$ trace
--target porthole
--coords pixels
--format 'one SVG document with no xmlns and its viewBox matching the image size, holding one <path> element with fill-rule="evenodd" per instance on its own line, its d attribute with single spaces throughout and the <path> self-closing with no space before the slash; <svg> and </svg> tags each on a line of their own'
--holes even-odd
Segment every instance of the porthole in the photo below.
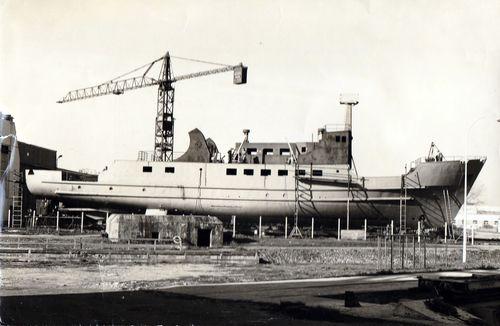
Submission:
<svg viewBox="0 0 500 326">
<path fill-rule="evenodd" d="M 109 187 L 109 190 L 113 190 L 113 187 Z"/>
</svg>

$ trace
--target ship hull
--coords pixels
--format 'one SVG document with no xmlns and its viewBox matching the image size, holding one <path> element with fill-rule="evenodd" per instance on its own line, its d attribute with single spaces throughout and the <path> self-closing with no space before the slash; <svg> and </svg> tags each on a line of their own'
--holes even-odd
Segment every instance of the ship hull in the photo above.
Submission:
<svg viewBox="0 0 500 326">
<path fill-rule="evenodd" d="M 324 165 L 296 166 L 288 164 L 243 164 L 164 162 L 116 161 L 111 167 L 99 175 L 98 181 L 91 182 L 63 180 L 61 171 L 26 171 L 26 180 L 30 192 L 40 197 L 55 199 L 69 206 L 108 209 L 164 209 L 170 213 L 201 214 L 225 217 L 229 216 L 274 218 L 293 217 L 297 203 L 300 218 L 314 217 L 319 223 L 335 223 L 339 217 L 344 225 L 349 210 L 350 225 L 356 227 L 368 220 L 369 225 L 386 225 L 392 220 L 399 226 L 401 203 L 406 202 L 406 223 L 408 227 L 415 226 L 419 219 L 434 227 L 442 226 L 450 214 L 454 217 L 462 204 L 464 163 L 460 161 L 436 162 L 424 162 L 415 167 L 405 176 L 365 178 L 350 177 L 346 166 Z M 484 160 L 469 161 L 469 182 L 471 186 L 482 168 Z"/>
</svg>

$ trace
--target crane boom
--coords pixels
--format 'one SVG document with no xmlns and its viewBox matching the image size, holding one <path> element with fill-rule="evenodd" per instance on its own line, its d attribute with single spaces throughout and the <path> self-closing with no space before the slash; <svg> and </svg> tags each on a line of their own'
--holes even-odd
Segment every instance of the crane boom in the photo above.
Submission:
<svg viewBox="0 0 500 326">
<path fill-rule="evenodd" d="M 120 78 L 131 73 L 131 72 L 104 83 L 95 86 L 73 90 L 69 92 L 60 100 L 56 103 L 64 103 L 96 97 L 112 94 L 121 95 L 126 91 L 158 85 L 157 113 L 155 123 L 155 139 L 154 160 L 159 161 L 173 161 L 173 135 L 174 120 L 173 115 L 174 93 L 173 83 L 179 81 L 231 71 L 234 71 L 233 84 L 246 84 L 247 67 L 242 64 L 232 66 L 228 65 L 218 68 L 173 77 L 170 65 L 170 56 L 168 51 L 166 55 L 132 71 L 133 72 L 143 68 L 148 67 L 142 75 L 123 79 L 118 79 Z M 155 63 L 163 60 L 159 78 L 152 78 L 147 75 Z"/>
<path fill-rule="evenodd" d="M 117 95 L 121 95 L 126 91 L 158 85 L 164 80 L 153 79 L 144 75 L 120 80 L 114 80 L 94 86 L 69 91 L 61 100 L 57 101 L 58 104 L 101 96 L 112 94 Z M 246 68 L 241 64 L 233 66 L 229 66 L 198 72 L 177 76 L 173 78 L 170 82 L 175 82 L 220 73 Z M 147 72 L 148 72 L 152 65 L 150 65 Z"/>
<path fill-rule="evenodd" d="M 134 77 L 116 81 L 109 81 L 109 82 L 94 86 L 70 91 L 60 100 L 56 103 L 64 103 L 96 97 L 111 94 L 119 95 L 124 93 L 125 90 L 129 90 L 142 88 L 157 85 L 159 84 L 159 81 L 152 78 L 146 77 Z"/>
</svg>

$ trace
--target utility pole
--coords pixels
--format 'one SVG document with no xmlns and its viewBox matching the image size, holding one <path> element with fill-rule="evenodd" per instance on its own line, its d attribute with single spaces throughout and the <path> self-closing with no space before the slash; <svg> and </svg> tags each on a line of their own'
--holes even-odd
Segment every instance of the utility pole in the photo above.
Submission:
<svg viewBox="0 0 500 326">
<path fill-rule="evenodd" d="M 345 93 L 340 95 L 340 104 L 345 106 L 346 110 L 345 129 L 348 133 L 348 153 L 347 188 L 347 192 L 346 221 L 347 219 L 346 229 L 349 230 L 350 224 L 350 200 L 351 194 L 350 187 L 351 177 L 352 155 L 352 108 L 359 103 L 358 96 L 357 94 L 349 94 Z"/>
</svg>

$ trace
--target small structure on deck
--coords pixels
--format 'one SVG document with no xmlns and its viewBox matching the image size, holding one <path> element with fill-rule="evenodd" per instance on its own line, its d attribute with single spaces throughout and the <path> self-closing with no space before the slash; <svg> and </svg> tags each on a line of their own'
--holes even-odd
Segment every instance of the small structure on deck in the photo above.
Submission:
<svg viewBox="0 0 500 326">
<path fill-rule="evenodd" d="M 109 216 L 106 225 L 106 231 L 110 240 L 113 241 L 143 239 L 154 239 L 163 240 L 172 239 L 177 236 L 181 238 L 183 243 L 187 243 L 199 247 L 221 247 L 223 243 L 223 224 L 218 218 L 213 216 L 191 215 L 154 215 L 132 214 L 113 214 Z"/>
</svg>

